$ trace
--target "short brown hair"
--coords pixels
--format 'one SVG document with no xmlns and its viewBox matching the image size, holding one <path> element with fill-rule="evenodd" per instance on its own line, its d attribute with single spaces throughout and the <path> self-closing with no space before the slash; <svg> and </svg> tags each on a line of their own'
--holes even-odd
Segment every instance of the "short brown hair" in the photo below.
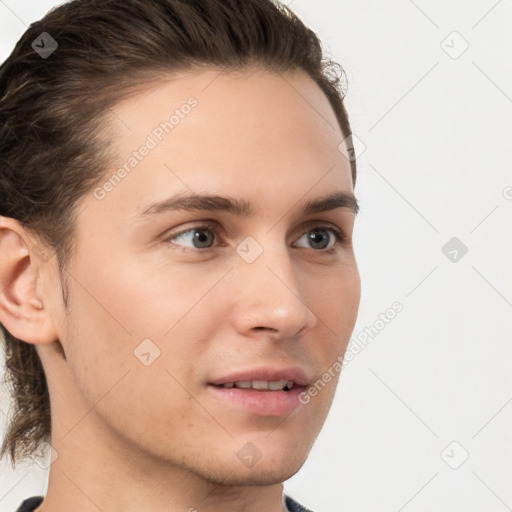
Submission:
<svg viewBox="0 0 512 512">
<path fill-rule="evenodd" d="M 74 0 L 55 8 L 39 21 L 30 25 L 0 69 L 0 215 L 16 219 L 40 240 L 39 244 L 56 255 L 61 279 L 64 304 L 68 305 L 65 269 L 73 253 L 77 201 L 100 183 L 108 166 L 108 143 L 101 135 L 101 121 L 109 109 L 132 92 L 162 76 L 183 70 L 206 68 L 241 70 L 256 65 L 277 73 L 290 70 L 304 70 L 320 87 L 330 102 L 344 137 L 351 135 L 349 120 L 343 102 L 345 92 L 343 70 L 339 64 L 324 56 L 319 39 L 290 9 L 272 0 Z M 6 359 L 4 382 L 10 387 L 13 403 L 5 439 L 0 450 L 0 457 L 9 454 L 13 464 L 32 455 L 42 441 L 49 441 L 51 434 L 50 400 L 43 367 L 34 346 L 14 337 L 0 324 Z M 59 44 L 54 52 L 44 58 L 33 46 L 45 32 Z M 355 186 L 357 164 L 351 160 L 352 181 Z"/>
</svg>

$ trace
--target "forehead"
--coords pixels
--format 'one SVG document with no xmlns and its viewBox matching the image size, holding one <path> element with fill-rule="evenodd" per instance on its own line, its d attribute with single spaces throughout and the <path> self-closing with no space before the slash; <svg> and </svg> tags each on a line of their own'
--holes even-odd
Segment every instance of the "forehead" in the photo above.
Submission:
<svg viewBox="0 0 512 512">
<path fill-rule="evenodd" d="M 112 202 L 133 199 L 133 195 L 153 199 L 178 191 L 207 192 L 213 194 L 250 195 L 257 191 L 274 187 L 274 199 L 288 189 L 304 194 L 318 183 L 318 196 L 333 188 L 351 191 L 350 163 L 339 150 L 343 137 L 334 113 L 326 97 L 316 83 L 303 72 L 274 73 L 256 68 L 244 71 L 226 72 L 212 69 L 180 73 L 156 82 L 145 90 L 116 105 L 110 112 L 109 121 L 113 149 L 116 155 L 116 164 L 106 173 L 106 180 L 121 168 L 121 182 L 113 184 L 116 190 L 108 196 Z"/>
<path fill-rule="evenodd" d="M 142 91 L 117 104 L 113 110 L 112 121 L 120 121 L 126 129 L 126 122 L 135 118 L 139 121 L 143 121 L 142 117 L 149 119 L 154 115 L 159 119 L 168 117 L 173 111 L 192 97 L 196 98 L 201 107 L 200 111 L 206 116 L 220 116 L 226 124 L 253 124 L 255 119 L 273 112 L 280 115 L 273 118 L 274 123 L 283 113 L 288 117 L 294 113 L 296 118 L 308 119 L 308 125 L 320 123 L 332 131 L 339 131 L 337 121 L 326 97 L 317 84 L 302 70 L 294 70 L 283 72 L 274 72 L 257 67 L 236 71 L 229 71 L 210 68 L 200 70 L 194 69 L 156 77 L 154 82 L 149 82 Z M 151 127 L 143 123 L 133 127 L 146 130 Z"/>
</svg>

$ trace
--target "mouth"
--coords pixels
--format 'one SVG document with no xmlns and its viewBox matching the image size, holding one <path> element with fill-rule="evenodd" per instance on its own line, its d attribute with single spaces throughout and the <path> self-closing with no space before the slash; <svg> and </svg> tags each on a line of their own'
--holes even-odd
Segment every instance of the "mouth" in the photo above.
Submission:
<svg viewBox="0 0 512 512">
<path fill-rule="evenodd" d="M 216 379 L 208 384 L 208 388 L 220 405 L 230 410 L 238 411 L 261 416 L 279 416 L 289 413 L 302 405 L 299 399 L 299 394 L 306 390 L 309 379 L 304 371 L 296 367 L 292 367 L 279 369 L 266 367 L 237 373 Z"/>
<path fill-rule="evenodd" d="M 244 389 L 251 389 L 261 391 L 289 391 L 293 388 L 295 384 L 293 380 L 288 380 L 282 379 L 277 381 L 255 380 L 239 381 L 231 382 L 227 382 L 221 385 L 217 385 L 215 386 L 229 389 L 233 388 Z"/>
</svg>

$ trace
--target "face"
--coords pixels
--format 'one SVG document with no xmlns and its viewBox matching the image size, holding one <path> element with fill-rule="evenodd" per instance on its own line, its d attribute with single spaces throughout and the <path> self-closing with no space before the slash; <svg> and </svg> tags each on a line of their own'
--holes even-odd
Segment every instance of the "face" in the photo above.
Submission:
<svg viewBox="0 0 512 512">
<path fill-rule="evenodd" d="M 353 192 L 349 160 L 338 150 L 343 137 L 327 99 L 313 81 L 301 73 L 274 74 L 257 70 L 222 74 L 212 70 L 183 74 L 161 83 L 115 106 L 108 120 L 116 162 L 100 185 L 83 199 L 78 207 L 76 255 L 69 268 L 69 310 L 66 317 L 56 306 L 54 313 L 67 363 L 45 361 L 50 380 L 58 382 L 58 372 L 69 372 L 72 384 L 59 398 L 70 408 L 91 410 L 86 420 L 77 423 L 69 437 L 80 435 L 80 429 L 96 429 L 95 444 L 130 447 L 142 460 L 176 465 L 215 482 L 266 484 L 284 481 L 301 468 L 328 413 L 339 374 L 331 369 L 346 348 L 355 323 L 360 297 L 360 281 L 351 241 L 355 215 L 347 198 Z M 298 398 L 330 369 L 331 378 L 307 402 Z"/>
</svg>

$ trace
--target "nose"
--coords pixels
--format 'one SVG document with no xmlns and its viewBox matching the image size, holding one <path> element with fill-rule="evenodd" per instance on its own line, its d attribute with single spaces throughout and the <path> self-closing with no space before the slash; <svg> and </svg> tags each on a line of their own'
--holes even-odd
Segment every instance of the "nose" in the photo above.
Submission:
<svg viewBox="0 0 512 512">
<path fill-rule="evenodd" d="M 234 306 L 232 312 L 232 322 L 239 333 L 246 336 L 262 335 L 276 339 L 299 337 L 316 325 L 317 319 L 300 287 L 300 276 L 294 268 L 286 247 L 271 249 L 267 247 L 259 257 L 251 264 L 239 259 L 231 276 L 234 286 Z"/>
</svg>

